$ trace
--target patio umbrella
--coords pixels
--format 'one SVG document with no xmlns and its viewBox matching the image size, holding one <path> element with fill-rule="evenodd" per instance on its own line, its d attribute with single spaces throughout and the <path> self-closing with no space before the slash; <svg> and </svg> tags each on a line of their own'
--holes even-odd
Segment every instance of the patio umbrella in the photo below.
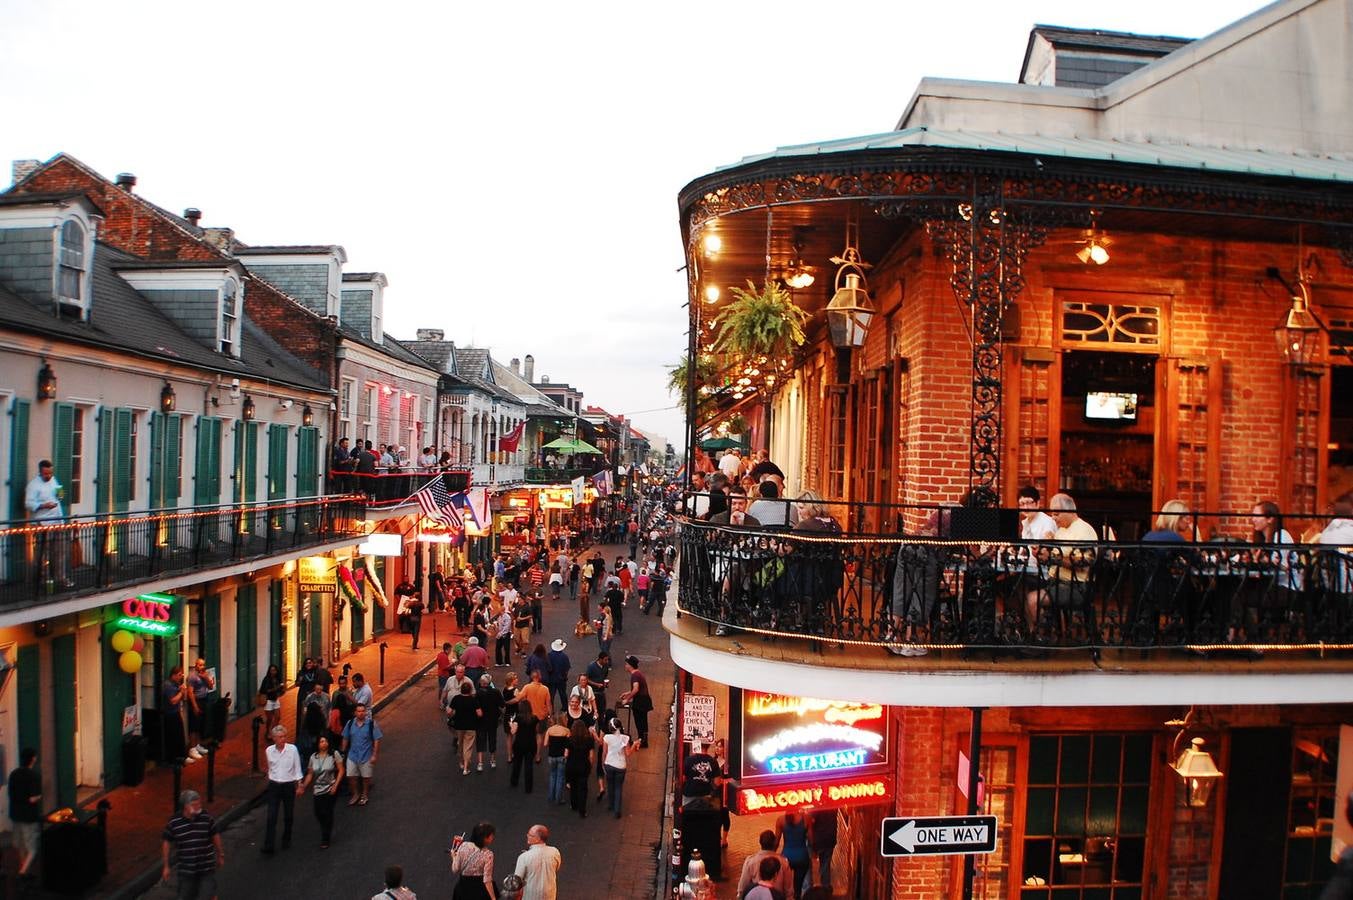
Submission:
<svg viewBox="0 0 1353 900">
<path fill-rule="evenodd" d="M 557 450 L 573 454 L 602 454 L 600 450 L 587 442 L 577 438 L 569 438 L 561 437 L 545 445 L 542 449 L 549 450 Z"/>
<path fill-rule="evenodd" d="M 710 450 L 718 450 L 742 447 L 742 442 L 726 437 L 708 439 L 700 443 L 701 449 Z"/>
</svg>

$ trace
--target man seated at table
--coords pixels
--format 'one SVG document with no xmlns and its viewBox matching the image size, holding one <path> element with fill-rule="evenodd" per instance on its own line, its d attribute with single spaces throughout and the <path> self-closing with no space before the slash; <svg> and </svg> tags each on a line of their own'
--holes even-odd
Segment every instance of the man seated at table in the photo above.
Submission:
<svg viewBox="0 0 1353 900">
<path fill-rule="evenodd" d="M 1049 499 L 1049 508 L 1057 527 L 1052 539 L 1062 544 L 1051 551 L 1049 574 L 1054 605 L 1063 609 L 1076 606 L 1078 592 L 1083 597 L 1089 575 L 1089 570 L 1094 560 L 1094 546 L 1098 541 L 1098 534 L 1092 525 L 1077 515 L 1075 500 L 1067 494 L 1059 492 Z M 1026 599 L 1028 620 L 1031 628 L 1036 624 L 1039 604 L 1046 592 L 1033 590 Z"/>
<path fill-rule="evenodd" d="M 1324 559 L 1329 575 L 1328 582 L 1333 589 L 1341 593 L 1348 593 L 1353 586 L 1353 492 L 1347 492 L 1338 497 L 1332 504 L 1333 517 L 1316 538 L 1315 543 L 1339 547 Z"/>
</svg>

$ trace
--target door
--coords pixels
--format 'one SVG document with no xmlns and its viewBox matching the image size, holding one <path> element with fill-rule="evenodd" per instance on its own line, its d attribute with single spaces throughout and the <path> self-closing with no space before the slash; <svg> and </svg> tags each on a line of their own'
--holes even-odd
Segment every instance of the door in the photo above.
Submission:
<svg viewBox="0 0 1353 900">
<path fill-rule="evenodd" d="M 1002 506 L 1016 507 L 1016 493 L 1024 485 L 1032 485 L 1040 491 L 1044 502 L 1058 490 L 1059 456 L 1062 398 L 1061 354 L 1044 348 L 1013 348 L 1007 357 L 1004 387 L 1005 407 L 1004 412 L 1005 458 Z"/>
<path fill-rule="evenodd" d="M 51 645 L 53 726 L 56 739 L 54 743 L 54 772 L 58 807 L 74 806 L 76 799 L 76 741 L 73 736 L 77 733 L 76 666 L 76 639 L 74 633 L 53 638 Z"/>
<path fill-rule="evenodd" d="M 284 681 L 289 678 L 289 672 L 286 666 L 287 662 L 284 656 L 284 644 L 285 632 L 282 614 L 283 605 L 285 601 L 285 584 L 280 580 L 274 580 L 270 583 L 269 596 L 269 648 L 268 663 L 277 665 Z"/>
<path fill-rule="evenodd" d="M 1290 786 L 1292 735 L 1287 728 L 1247 728 L 1230 731 L 1230 750 L 1224 786 L 1228 813 L 1225 818 L 1218 897 L 1228 900 L 1269 900 L 1282 896 L 1282 884 Z"/>
<path fill-rule="evenodd" d="M 201 607 L 202 620 L 201 627 L 201 643 L 199 655 L 206 660 L 209 669 L 215 669 L 217 673 L 218 687 L 223 667 L 221 655 L 221 603 L 219 594 L 214 593 L 207 596 Z"/>
<path fill-rule="evenodd" d="M 17 713 L 18 745 L 21 751 L 27 747 L 42 752 L 41 717 L 41 701 L 40 648 L 36 643 L 18 647 L 17 656 L 17 688 L 18 692 Z"/>
<path fill-rule="evenodd" d="M 1329 373 L 1324 367 L 1285 365 L 1282 404 L 1282 476 L 1280 506 L 1287 515 L 1314 515 L 1325 512 L 1325 491 L 1329 426 Z"/>
<path fill-rule="evenodd" d="M 239 716 L 251 712 L 260 679 L 257 658 L 257 587 L 251 583 L 239 587 L 236 594 L 235 711 Z"/>
</svg>

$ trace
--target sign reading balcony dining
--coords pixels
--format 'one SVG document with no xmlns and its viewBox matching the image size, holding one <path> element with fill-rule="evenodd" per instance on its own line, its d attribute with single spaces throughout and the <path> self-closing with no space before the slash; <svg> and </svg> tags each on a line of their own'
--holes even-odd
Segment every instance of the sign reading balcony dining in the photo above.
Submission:
<svg viewBox="0 0 1353 900">
<path fill-rule="evenodd" d="M 742 777 L 746 781 L 798 778 L 813 779 L 838 773 L 885 769 L 888 762 L 889 707 L 872 703 L 826 700 L 747 691 L 743 694 Z"/>
<path fill-rule="evenodd" d="M 337 593 L 336 574 L 336 562 L 332 557 L 311 556 L 299 558 L 297 567 L 299 590 L 303 592 L 322 593 Z"/>
<path fill-rule="evenodd" d="M 161 637 L 172 637 L 178 633 L 178 625 L 172 614 L 172 607 L 178 599 L 172 595 L 156 593 L 147 593 L 123 600 L 120 606 L 120 617 L 113 623 L 113 628 Z"/>
<path fill-rule="evenodd" d="M 817 809 L 885 803 L 891 803 L 895 791 L 892 775 L 878 774 L 807 782 L 754 787 L 742 786 L 737 792 L 737 810 L 741 814 L 770 813 L 810 806 Z"/>
</svg>

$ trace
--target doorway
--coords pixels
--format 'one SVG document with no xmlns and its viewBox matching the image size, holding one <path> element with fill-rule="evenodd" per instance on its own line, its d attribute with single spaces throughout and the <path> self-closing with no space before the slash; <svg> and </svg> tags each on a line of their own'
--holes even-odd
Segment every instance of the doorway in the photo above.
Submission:
<svg viewBox="0 0 1353 900">
<path fill-rule="evenodd" d="M 1156 414 L 1156 358 L 1155 354 L 1074 350 L 1063 353 L 1061 369 L 1061 416 L 1059 489 L 1073 496 L 1081 516 L 1102 532 L 1108 527 L 1122 540 L 1136 540 L 1145 531 L 1152 508 Z"/>
</svg>

